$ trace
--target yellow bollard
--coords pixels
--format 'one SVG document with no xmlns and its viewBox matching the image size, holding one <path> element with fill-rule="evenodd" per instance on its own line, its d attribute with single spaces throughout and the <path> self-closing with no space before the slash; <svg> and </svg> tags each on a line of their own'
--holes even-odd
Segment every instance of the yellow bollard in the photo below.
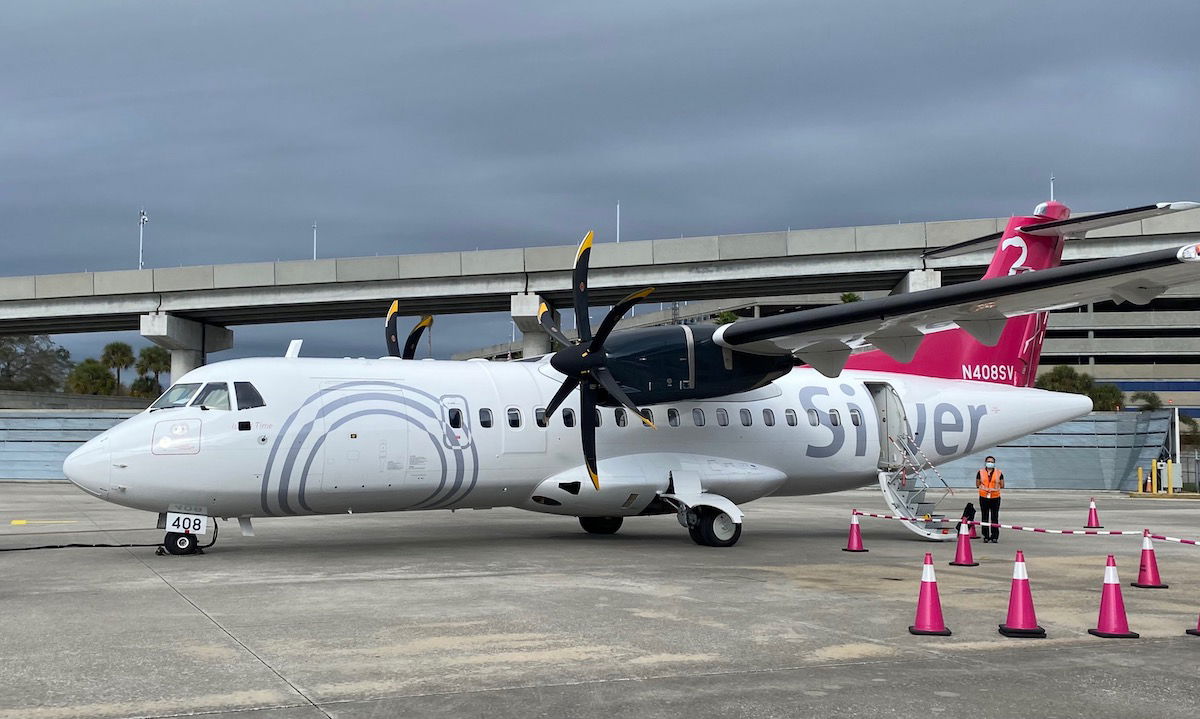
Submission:
<svg viewBox="0 0 1200 719">
<path fill-rule="evenodd" d="M 1158 482 L 1157 461 L 1153 461 L 1151 465 L 1151 493 L 1157 493 L 1158 489 Z"/>
<path fill-rule="evenodd" d="M 1173 495 L 1173 460 L 1168 459 L 1167 464 L 1167 495 Z"/>
<path fill-rule="evenodd" d="M 1137 470 L 1137 492 L 1146 492 L 1145 476 L 1144 467 L 1138 465 Z"/>
</svg>

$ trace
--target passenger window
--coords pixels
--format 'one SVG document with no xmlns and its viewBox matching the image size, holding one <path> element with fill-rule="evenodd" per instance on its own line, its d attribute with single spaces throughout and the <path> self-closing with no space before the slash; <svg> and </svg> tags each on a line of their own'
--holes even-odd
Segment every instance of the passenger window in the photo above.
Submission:
<svg viewBox="0 0 1200 719">
<path fill-rule="evenodd" d="M 575 426 L 575 414 L 573 410 L 568 408 L 562 411 L 562 417 L 564 426 L 570 428 Z"/>
<path fill-rule="evenodd" d="M 775 422 L 775 417 L 773 411 L 770 409 L 763 409 L 763 421 L 764 425 L 769 426 L 774 426 Z"/>
<path fill-rule="evenodd" d="M 862 420 L 861 412 L 856 409 L 850 409 L 850 416 L 853 426 L 861 426 Z"/>
<path fill-rule="evenodd" d="M 671 427 L 680 427 L 680 416 L 678 410 L 673 408 L 669 408 L 667 413 L 668 423 Z"/>
<path fill-rule="evenodd" d="M 820 423 L 819 415 L 815 409 L 808 409 L 807 414 L 808 420 L 811 426 L 818 426 Z"/>
<path fill-rule="evenodd" d="M 723 408 L 718 408 L 716 411 L 717 424 L 723 427 L 728 426 L 729 420 L 727 411 Z"/>
<path fill-rule="evenodd" d="M 829 410 L 830 425 L 835 427 L 840 425 L 840 413 L 836 410 Z"/>
<path fill-rule="evenodd" d="M 796 427 L 798 423 L 797 413 L 792 409 L 786 409 L 785 412 L 785 419 L 788 426 Z"/>
<path fill-rule="evenodd" d="M 641 410 L 646 419 L 653 423 L 654 421 L 653 412 L 648 408 L 641 408 Z"/>
<path fill-rule="evenodd" d="M 462 428 L 463 422 L 463 414 L 461 409 L 455 408 L 451 408 L 448 412 L 448 420 L 451 427 L 457 429 Z"/>
<path fill-rule="evenodd" d="M 186 384 L 176 384 L 171 387 L 159 398 L 151 405 L 151 409 L 173 408 L 186 406 L 188 401 L 201 385 L 198 383 L 188 383 Z"/>
<path fill-rule="evenodd" d="M 535 421 L 538 427 L 542 428 L 546 428 L 548 424 L 546 413 L 544 408 L 535 408 Z"/>
<path fill-rule="evenodd" d="M 742 426 L 752 426 L 752 412 L 748 409 L 744 408 L 739 411 Z"/>
<path fill-rule="evenodd" d="M 242 410 L 265 406 L 265 403 L 261 395 L 251 383 L 247 382 L 235 382 L 234 385 L 237 399 L 238 409 Z"/>
<path fill-rule="evenodd" d="M 487 408 L 481 408 L 479 411 L 479 423 L 482 428 L 489 428 L 493 426 L 493 418 L 492 411 Z"/>
<path fill-rule="evenodd" d="M 699 408 L 695 408 L 692 412 L 693 423 L 697 427 L 701 427 L 705 426 L 705 414 L 703 409 Z"/>
<path fill-rule="evenodd" d="M 616 408 L 614 411 L 616 425 L 619 427 L 623 427 L 627 426 L 627 414 L 624 408 Z"/>
<path fill-rule="evenodd" d="M 509 428 L 521 428 L 521 414 L 519 409 L 515 408 L 509 408 L 507 411 L 507 417 Z"/>
<path fill-rule="evenodd" d="M 192 406 L 196 406 L 207 409 L 218 410 L 230 410 L 229 393 L 226 383 L 221 382 L 219 383 L 208 383 L 200 392 L 192 403 Z"/>
</svg>

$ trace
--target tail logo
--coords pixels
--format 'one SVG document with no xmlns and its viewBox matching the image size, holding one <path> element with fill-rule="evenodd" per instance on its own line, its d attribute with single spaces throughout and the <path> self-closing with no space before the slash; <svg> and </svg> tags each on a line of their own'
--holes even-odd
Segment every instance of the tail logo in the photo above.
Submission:
<svg viewBox="0 0 1200 719">
<path fill-rule="evenodd" d="M 1012 236 L 1004 240 L 999 247 L 1001 251 L 1010 247 L 1015 247 L 1020 250 L 1020 254 L 1008 271 L 1008 275 L 1013 275 L 1033 269 L 1023 265 L 1028 256 L 1028 246 L 1024 238 L 1017 236 Z"/>
</svg>

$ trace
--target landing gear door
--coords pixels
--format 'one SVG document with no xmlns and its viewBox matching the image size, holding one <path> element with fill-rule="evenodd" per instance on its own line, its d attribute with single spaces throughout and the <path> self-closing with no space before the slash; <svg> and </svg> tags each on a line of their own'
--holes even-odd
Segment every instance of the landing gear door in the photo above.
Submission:
<svg viewBox="0 0 1200 719">
<path fill-rule="evenodd" d="M 876 412 L 880 437 L 880 449 L 879 468 L 887 470 L 899 469 L 904 464 L 906 455 L 905 448 L 911 445 L 911 435 L 902 400 L 894 388 L 888 383 L 868 383 L 867 386 L 871 393 Z"/>
</svg>

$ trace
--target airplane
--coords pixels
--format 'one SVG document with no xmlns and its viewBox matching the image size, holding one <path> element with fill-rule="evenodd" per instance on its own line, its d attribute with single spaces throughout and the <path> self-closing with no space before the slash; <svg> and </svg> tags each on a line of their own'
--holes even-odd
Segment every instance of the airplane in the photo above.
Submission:
<svg viewBox="0 0 1200 719">
<path fill-rule="evenodd" d="M 892 507 L 913 510 L 913 487 L 904 487 L 906 467 L 935 466 L 1085 414 L 1093 408 L 1088 397 L 1033 389 L 1049 310 L 1109 300 L 1144 304 L 1171 286 L 1200 280 L 1200 244 L 1062 266 L 1063 243 L 1100 228 L 1200 207 L 1197 203 L 1162 203 L 1075 218 L 1061 202 L 1048 201 L 1028 216 L 1012 217 L 1004 231 L 925 252 L 926 259 L 996 246 L 981 280 L 903 294 L 714 325 L 686 324 L 616 331 L 618 319 L 653 290 L 635 292 L 614 305 L 593 334 L 588 311 L 588 267 L 593 237 L 589 231 L 578 247 L 572 274 L 578 343 L 564 336 L 549 307 L 541 307 L 540 324 L 562 347 L 547 355 L 506 362 L 413 360 L 418 334 L 433 321 L 424 317 L 400 351 L 394 302 L 385 323 L 390 356 L 378 359 L 301 358 L 297 339 L 284 357 L 236 359 L 202 366 L 182 376 L 149 408 L 78 447 L 64 462 L 64 475 L 83 491 L 109 502 L 157 513 L 166 553 L 193 554 L 215 518 L 238 519 L 243 535 L 253 536 L 252 517 L 506 507 L 577 517 L 584 532 L 615 534 L 627 517 L 674 515 L 697 545 L 733 547 L 742 534 L 742 505 L 761 498 L 834 492 L 878 483 Z M 936 530 L 912 521 L 909 529 L 936 539 Z"/>
</svg>

